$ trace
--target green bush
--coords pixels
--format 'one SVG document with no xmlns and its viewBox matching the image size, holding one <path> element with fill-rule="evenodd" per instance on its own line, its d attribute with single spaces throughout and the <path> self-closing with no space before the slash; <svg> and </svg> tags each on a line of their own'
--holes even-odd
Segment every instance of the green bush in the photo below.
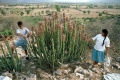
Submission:
<svg viewBox="0 0 120 80">
<path fill-rule="evenodd" d="M 9 36 L 12 36 L 13 35 L 13 31 L 11 30 L 9 30 L 7 31 Z"/>
<path fill-rule="evenodd" d="M 16 50 L 14 56 L 8 43 L 8 42 L 5 41 L 5 43 L 7 47 L 9 54 L 4 51 L 6 50 L 4 50 L 2 45 L 0 45 L 1 48 L 3 53 L 3 56 L 0 56 L 0 70 L 8 71 L 12 72 L 13 71 L 20 71 L 21 69 L 22 63 L 21 58 L 18 58 L 17 52 Z"/>
<path fill-rule="evenodd" d="M 5 38 L 9 36 L 13 36 L 14 32 L 13 34 L 13 30 L 7 30 L 5 31 L 0 33 L 0 36 L 4 36 Z"/>
<path fill-rule="evenodd" d="M 61 22 L 59 19 L 57 13 L 52 17 L 54 18 L 50 19 L 45 18 L 45 23 L 40 23 L 38 28 L 32 29 L 33 32 L 33 29 L 36 33 L 36 36 L 34 33 L 32 36 L 32 41 L 29 41 L 29 52 L 32 57 L 32 59 L 37 65 L 39 67 L 43 69 L 51 68 L 49 69 L 53 70 L 57 67 L 58 67 L 63 63 L 68 63 L 73 61 L 77 61 L 81 59 L 82 54 L 84 54 L 86 49 L 87 43 L 87 34 L 86 34 L 84 26 L 76 26 L 77 24 L 77 22 L 75 21 L 70 22 L 68 18 L 65 18 L 65 14 L 63 14 L 63 17 Z M 36 43 L 36 44 L 34 43 L 35 41 Z M 31 52 L 32 50 L 33 54 Z"/>
</svg>

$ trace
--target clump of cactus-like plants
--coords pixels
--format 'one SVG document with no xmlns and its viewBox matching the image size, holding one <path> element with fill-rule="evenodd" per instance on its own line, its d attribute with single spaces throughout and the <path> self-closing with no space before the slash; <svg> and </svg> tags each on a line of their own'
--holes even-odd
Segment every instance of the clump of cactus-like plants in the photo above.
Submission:
<svg viewBox="0 0 120 80">
<path fill-rule="evenodd" d="M 18 57 L 16 49 L 14 54 L 13 54 L 10 47 L 8 42 L 6 41 L 4 41 L 8 51 L 8 53 L 6 53 L 6 50 L 5 50 L 3 45 L 1 43 L 0 45 L 1 51 L 2 49 L 3 54 L 4 55 L 0 56 L 0 70 L 12 72 L 15 71 L 21 71 L 22 62 L 21 58 Z"/>
<path fill-rule="evenodd" d="M 29 41 L 29 51 L 31 51 L 34 53 L 29 52 L 32 57 L 31 57 L 38 66 L 38 67 L 43 68 L 49 68 L 53 70 L 57 67 L 61 65 L 62 63 L 66 63 L 74 61 L 78 61 L 85 52 L 87 44 L 87 39 L 88 37 L 86 32 L 85 27 L 84 25 L 77 25 L 77 22 L 73 20 L 69 20 L 69 18 L 66 18 L 64 13 L 63 12 L 63 17 L 59 17 L 57 13 L 55 13 L 52 17 L 43 19 L 45 21 L 38 24 L 40 25 L 36 28 L 32 27 L 32 33 L 36 32 L 35 33 L 37 34 L 32 34 L 32 41 Z"/>
</svg>

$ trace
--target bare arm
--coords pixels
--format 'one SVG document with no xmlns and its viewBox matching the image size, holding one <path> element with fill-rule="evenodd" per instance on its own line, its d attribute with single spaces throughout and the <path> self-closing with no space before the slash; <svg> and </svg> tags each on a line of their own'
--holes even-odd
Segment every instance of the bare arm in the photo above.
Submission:
<svg viewBox="0 0 120 80">
<path fill-rule="evenodd" d="M 91 38 L 89 38 L 88 41 L 91 42 L 94 40 Z"/>
<path fill-rule="evenodd" d="M 105 55 L 109 54 L 108 53 L 108 51 L 110 47 L 110 41 L 108 37 L 107 42 L 105 45 L 106 47 L 106 51 Z"/>
<path fill-rule="evenodd" d="M 94 36 L 96 37 L 90 38 L 87 40 L 90 42 L 95 41 L 97 39 L 98 35 Z"/>
<path fill-rule="evenodd" d="M 30 31 L 27 33 L 27 37 L 26 35 L 27 38 L 30 37 L 31 34 Z"/>
<path fill-rule="evenodd" d="M 25 28 L 27 32 L 26 38 L 27 36 L 27 38 L 30 37 L 31 33 L 29 30 L 30 29 Z"/>
<path fill-rule="evenodd" d="M 17 36 L 20 36 L 24 38 L 25 39 L 27 38 L 23 35 L 19 33 L 17 33 Z"/>
<path fill-rule="evenodd" d="M 109 47 L 106 47 L 106 50 L 105 55 L 109 54 L 108 53 Z"/>
</svg>

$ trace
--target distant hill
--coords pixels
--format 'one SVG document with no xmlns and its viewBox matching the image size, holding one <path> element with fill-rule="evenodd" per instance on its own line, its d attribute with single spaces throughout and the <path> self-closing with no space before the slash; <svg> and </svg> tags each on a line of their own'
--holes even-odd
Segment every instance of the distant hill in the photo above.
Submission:
<svg viewBox="0 0 120 80">
<path fill-rule="evenodd" d="M 0 3 L 17 3 L 17 0 L 0 0 Z"/>
<path fill-rule="evenodd" d="M 0 0 L 0 3 L 35 3 L 48 2 L 55 2 L 59 1 L 60 2 L 62 0 Z M 89 2 L 93 2 L 102 3 L 120 3 L 120 0 L 89 0 Z M 63 0 L 62 1 L 63 3 Z M 66 3 L 66 0 L 65 1 Z"/>
<path fill-rule="evenodd" d="M 107 3 L 120 3 L 120 0 L 90 0 L 90 2 L 94 2 Z"/>
</svg>

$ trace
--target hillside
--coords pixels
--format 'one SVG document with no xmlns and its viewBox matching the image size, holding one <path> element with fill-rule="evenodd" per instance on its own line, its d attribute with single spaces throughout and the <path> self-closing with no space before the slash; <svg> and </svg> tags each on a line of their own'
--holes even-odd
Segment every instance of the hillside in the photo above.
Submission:
<svg viewBox="0 0 120 80">
<path fill-rule="evenodd" d="M 57 2 L 57 0 L 0 0 L 0 3 L 41 3 L 41 2 Z M 89 2 L 93 2 L 94 3 L 95 2 L 95 3 L 120 3 L 120 0 L 89 0 Z M 61 2 L 64 2 L 64 1 L 61 1 Z M 58 0 L 60 2 L 60 1 Z M 69 2 L 67 1 L 67 2 Z M 66 2 L 66 1 L 65 1 Z"/>
<path fill-rule="evenodd" d="M 17 0 L 0 0 L 0 3 L 17 3 Z"/>
</svg>

